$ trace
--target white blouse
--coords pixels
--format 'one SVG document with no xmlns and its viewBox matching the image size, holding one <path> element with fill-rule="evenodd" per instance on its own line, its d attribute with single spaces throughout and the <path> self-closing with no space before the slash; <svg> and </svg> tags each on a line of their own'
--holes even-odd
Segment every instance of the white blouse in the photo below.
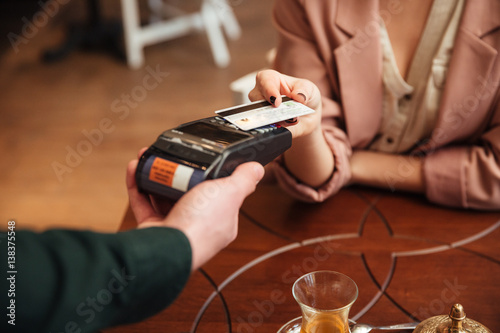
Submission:
<svg viewBox="0 0 500 333">
<path fill-rule="evenodd" d="M 459 24 L 465 0 L 434 0 L 426 25 L 409 69 L 407 81 L 402 77 L 399 71 L 389 37 L 383 21 L 381 19 L 381 42 L 383 54 L 383 81 L 384 85 L 383 106 L 383 115 L 377 138 L 370 145 L 370 150 L 392 153 L 401 153 L 409 151 L 419 143 L 428 138 L 435 126 L 440 101 L 446 78 L 446 74 L 451 56 L 455 37 Z"/>
</svg>

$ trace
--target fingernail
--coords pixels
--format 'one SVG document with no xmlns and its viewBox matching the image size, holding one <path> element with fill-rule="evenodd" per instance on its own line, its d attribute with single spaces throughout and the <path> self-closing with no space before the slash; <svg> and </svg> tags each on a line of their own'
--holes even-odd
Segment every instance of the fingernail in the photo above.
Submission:
<svg viewBox="0 0 500 333">
<path fill-rule="evenodd" d="M 303 102 L 305 103 L 307 99 L 305 95 L 306 94 L 300 93 L 297 94 L 303 97 Z"/>
<path fill-rule="evenodd" d="M 270 103 L 274 105 L 276 100 L 276 97 L 275 96 L 271 96 L 270 99 Z"/>
<path fill-rule="evenodd" d="M 290 124 L 295 123 L 299 120 L 295 117 L 287 120 L 285 120 L 285 122 Z"/>
</svg>

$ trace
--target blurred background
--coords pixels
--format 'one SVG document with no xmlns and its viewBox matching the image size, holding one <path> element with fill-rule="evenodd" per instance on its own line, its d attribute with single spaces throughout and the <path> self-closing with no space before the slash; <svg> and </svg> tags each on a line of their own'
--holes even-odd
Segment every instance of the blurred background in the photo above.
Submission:
<svg viewBox="0 0 500 333">
<path fill-rule="evenodd" d="M 148 46 L 144 50 L 144 64 L 137 69 L 130 69 L 123 55 L 122 10 L 119 0 L 98 1 L 102 22 L 118 28 L 115 42 L 108 41 L 94 49 L 77 48 L 61 59 L 48 62 L 41 60 L 47 50 L 56 49 L 65 42 L 71 27 L 85 27 L 90 21 L 88 2 L 83 0 L 54 0 L 48 1 L 0 0 L 0 151 L 0 229 L 6 229 L 8 220 L 15 219 L 17 228 L 40 230 L 59 227 L 110 232 L 117 230 L 128 204 L 125 182 L 125 172 L 128 162 L 135 158 L 139 149 L 150 145 L 161 132 L 185 122 L 213 115 L 213 111 L 234 105 L 229 83 L 247 74 L 267 66 L 266 53 L 275 46 L 276 35 L 271 22 L 271 9 L 273 2 L 268 0 L 227 0 L 243 32 L 238 40 L 226 40 L 232 60 L 226 68 L 219 68 L 214 63 L 207 36 L 204 31 L 196 31 L 185 36 Z M 165 0 L 189 10 L 196 10 L 201 4 L 201 0 Z M 150 11 L 146 1 L 139 1 L 141 21 L 148 21 Z M 50 12 L 43 6 L 50 2 L 57 12 Z M 119 46 L 121 54 L 105 46 Z"/>
</svg>

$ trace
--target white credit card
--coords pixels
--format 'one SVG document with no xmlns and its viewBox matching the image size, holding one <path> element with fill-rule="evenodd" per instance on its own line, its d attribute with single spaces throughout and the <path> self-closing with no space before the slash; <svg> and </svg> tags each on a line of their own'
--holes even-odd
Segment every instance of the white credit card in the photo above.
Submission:
<svg viewBox="0 0 500 333">
<path fill-rule="evenodd" d="M 301 116 L 313 113 L 316 111 L 300 103 L 295 101 L 288 97 L 282 95 L 282 102 L 278 108 L 266 101 L 260 101 L 220 110 L 216 111 L 216 114 L 241 129 L 245 131 L 251 130 L 256 128 Z"/>
</svg>

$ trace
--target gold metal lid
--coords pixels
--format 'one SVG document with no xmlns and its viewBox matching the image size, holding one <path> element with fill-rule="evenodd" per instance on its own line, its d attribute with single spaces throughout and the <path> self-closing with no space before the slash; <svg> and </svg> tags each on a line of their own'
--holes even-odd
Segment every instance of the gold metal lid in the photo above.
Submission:
<svg viewBox="0 0 500 333">
<path fill-rule="evenodd" d="M 449 316 L 443 315 L 432 317 L 421 322 L 412 333 L 491 333 L 493 332 L 481 324 L 471 319 L 467 318 L 462 305 L 460 304 L 456 304 L 452 306 Z"/>
</svg>

